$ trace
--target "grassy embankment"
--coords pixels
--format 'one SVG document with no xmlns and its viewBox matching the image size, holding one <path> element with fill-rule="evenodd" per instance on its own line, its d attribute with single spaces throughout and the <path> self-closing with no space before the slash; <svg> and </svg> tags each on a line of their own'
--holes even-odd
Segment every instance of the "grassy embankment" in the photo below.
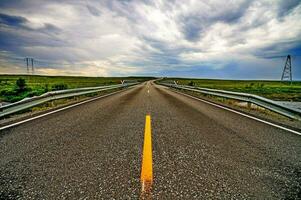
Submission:
<svg viewBox="0 0 301 200">
<path fill-rule="evenodd" d="M 208 88 L 225 90 L 239 92 L 254 94 L 265 97 L 270 99 L 284 101 L 301 101 L 301 81 L 295 82 L 291 84 L 287 82 L 275 81 L 250 80 L 224 80 L 202 79 L 189 79 L 171 78 L 168 80 L 174 80 L 178 81 L 178 84 L 191 85 Z"/>
<path fill-rule="evenodd" d="M 134 80 L 141 81 L 146 80 L 151 78 L 147 77 L 82 77 L 60 76 L 42 76 L 34 75 L 36 76 L 26 75 L 0 75 L 0 102 L 15 102 L 27 97 L 37 96 L 49 91 L 77 88 L 99 86 L 103 85 L 120 84 L 122 80 L 126 79 L 127 80 Z M 24 79 L 26 84 L 25 88 L 21 90 L 17 85 L 16 81 L 20 78 Z"/>
</svg>

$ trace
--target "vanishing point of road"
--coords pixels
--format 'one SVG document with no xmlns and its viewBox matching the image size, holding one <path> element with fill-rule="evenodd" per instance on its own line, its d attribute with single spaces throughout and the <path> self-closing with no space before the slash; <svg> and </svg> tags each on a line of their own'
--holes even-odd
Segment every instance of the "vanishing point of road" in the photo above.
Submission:
<svg viewBox="0 0 301 200">
<path fill-rule="evenodd" d="M 150 199 L 301 199 L 301 136 L 240 115 L 174 92 L 165 87 L 156 85 L 151 82 L 147 82 L 110 96 L 93 101 L 2 130 L 0 134 L 0 199 L 138 199 L 142 197 L 147 184 Z"/>
</svg>

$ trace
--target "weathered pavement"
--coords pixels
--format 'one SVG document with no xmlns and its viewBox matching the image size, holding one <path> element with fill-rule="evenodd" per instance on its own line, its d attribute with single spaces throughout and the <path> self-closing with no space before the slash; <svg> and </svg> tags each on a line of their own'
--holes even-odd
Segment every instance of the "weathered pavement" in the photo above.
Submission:
<svg viewBox="0 0 301 200">
<path fill-rule="evenodd" d="M 152 119 L 153 183 L 152 193 L 153 199 L 286 199 L 301 199 L 301 137 L 280 129 L 247 118 L 170 91 L 166 88 L 148 83 L 108 97 L 25 123 L 21 125 L 1 131 L 0 136 L 0 199 L 129 199 L 139 199 L 141 191 L 140 177 L 145 117 L 149 113 Z"/>
</svg>

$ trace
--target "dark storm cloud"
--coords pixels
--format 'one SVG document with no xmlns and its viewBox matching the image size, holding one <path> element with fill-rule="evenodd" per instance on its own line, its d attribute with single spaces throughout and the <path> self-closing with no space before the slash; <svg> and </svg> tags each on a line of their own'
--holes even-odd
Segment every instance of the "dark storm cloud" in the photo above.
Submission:
<svg viewBox="0 0 301 200">
<path fill-rule="evenodd" d="M 61 29 L 52 24 L 48 23 L 44 23 L 42 26 L 34 28 L 30 26 L 30 22 L 27 18 L 20 16 L 9 15 L 0 13 L 0 46 L 1 50 L 6 50 L 4 51 L 12 52 L 16 55 L 21 56 L 26 56 L 30 53 L 25 48 L 41 47 L 45 47 L 49 48 L 63 46 L 67 45 L 66 42 L 56 38 L 56 34 L 60 33 Z"/>
<path fill-rule="evenodd" d="M 29 21 L 25 18 L 20 16 L 12 16 L 1 13 L 0 14 L 0 24 L 10 26 L 16 26 L 14 27 L 24 26 L 26 22 L 27 22 Z"/>
<path fill-rule="evenodd" d="M 282 17 L 286 15 L 299 5 L 301 4 L 301 1 L 299 0 L 284 0 L 282 1 L 281 1 L 278 7 L 278 14 L 281 18 Z"/>
<path fill-rule="evenodd" d="M 286 57 L 288 55 L 300 57 L 301 55 L 301 40 L 299 39 L 300 40 L 286 41 L 280 41 L 276 44 L 271 45 L 262 49 L 256 53 L 256 56 L 267 59 L 282 58 Z"/>
<path fill-rule="evenodd" d="M 36 46 L 52 48 L 50 47 L 57 47 L 65 45 L 67 43 L 58 39 L 51 34 L 57 34 L 62 30 L 54 25 L 49 23 L 45 23 L 41 26 L 37 28 L 33 28 L 30 26 L 30 22 L 27 18 L 20 16 L 9 15 L 0 13 L 0 46 L 1 50 L 9 51 L 15 53 L 13 54 L 25 56 L 27 54 L 23 47 L 32 47 Z"/>
<path fill-rule="evenodd" d="M 207 25 L 203 24 L 201 19 L 199 17 L 195 16 L 191 16 L 187 17 L 184 17 L 182 21 L 183 27 L 183 32 L 185 36 L 186 39 L 190 41 L 195 41 L 199 39 L 201 35 L 201 34 L 204 30 L 205 27 L 209 25 Z"/>
<path fill-rule="evenodd" d="M 132 0 L 119 0 L 115 1 L 107 0 L 101 3 L 104 6 L 115 14 L 115 15 L 127 18 L 127 19 L 132 21 L 132 22 L 136 23 L 139 21 L 140 17 L 135 10 L 135 8 L 136 2 Z M 142 4 L 145 1 L 141 1 Z"/>
<path fill-rule="evenodd" d="M 33 0 L 0 0 L 0 8 L 3 9 L 21 9 L 34 11 L 35 9 L 52 4 L 57 4 L 74 3 L 78 3 L 83 1 L 81 0 L 45 0 L 41 1 Z"/>
<path fill-rule="evenodd" d="M 224 22 L 222 23 L 232 24 L 236 23 L 244 16 L 245 12 L 249 7 L 251 3 L 251 1 L 245 1 L 239 4 L 235 3 L 225 3 L 225 7 L 231 7 L 231 9 L 227 9 L 226 11 L 222 12 L 217 12 L 217 10 L 221 8 L 215 7 L 211 7 L 207 10 L 206 11 L 200 10 L 196 13 L 191 13 L 191 14 L 180 17 L 180 21 L 183 33 L 184 34 L 186 39 L 190 41 L 195 41 L 199 40 L 203 33 L 213 25 L 218 22 Z"/>
<path fill-rule="evenodd" d="M 13 31 L 0 31 L 0 43 L 1 49 L 10 48 L 18 49 L 23 47 L 26 46 L 37 46 L 54 47 L 58 47 L 67 45 L 67 42 L 66 42 L 56 39 L 49 35 L 40 33 L 41 34 L 32 33 L 28 33 L 28 32 L 24 35 L 21 33 L 17 33 Z"/>
<path fill-rule="evenodd" d="M 59 28 L 52 24 L 48 23 L 44 23 L 42 27 L 36 28 L 34 28 L 30 27 L 30 23 L 29 20 L 24 17 L 18 16 L 7 15 L 2 13 L 0 13 L 0 25 L 4 26 L 7 28 L 12 28 L 23 29 L 33 31 L 43 32 L 52 33 L 57 33 L 61 30 Z M 3 31 L 1 28 L 0 31 Z"/>
<path fill-rule="evenodd" d="M 101 15 L 101 11 L 95 7 L 92 6 L 88 4 L 86 5 L 89 12 L 94 16 L 100 16 Z"/>
<path fill-rule="evenodd" d="M 26 6 L 26 0 L 1 0 L 0 3 L 0 8 L 7 8 L 5 9 L 9 8 L 24 7 Z"/>
<path fill-rule="evenodd" d="M 58 33 L 62 30 L 61 29 L 54 25 L 49 23 L 44 23 L 44 26 L 35 30 L 47 33 Z"/>
</svg>

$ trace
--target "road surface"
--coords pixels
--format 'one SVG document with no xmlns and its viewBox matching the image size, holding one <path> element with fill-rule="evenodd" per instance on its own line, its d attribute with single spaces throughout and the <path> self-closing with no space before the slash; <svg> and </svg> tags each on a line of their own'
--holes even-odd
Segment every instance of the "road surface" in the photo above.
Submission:
<svg viewBox="0 0 301 200">
<path fill-rule="evenodd" d="M 141 198 L 141 183 L 140 178 L 146 114 L 151 117 L 152 161 L 153 175 L 151 195 L 153 199 L 301 199 L 301 136 L 280 129 L 219 108 L 174 92 L 162 86 L 158 86 L 148 82 L 114 95 L 56 113 L 10 128 L 0 131 L 0 199 L 137 199 Z"/>
</svg>

